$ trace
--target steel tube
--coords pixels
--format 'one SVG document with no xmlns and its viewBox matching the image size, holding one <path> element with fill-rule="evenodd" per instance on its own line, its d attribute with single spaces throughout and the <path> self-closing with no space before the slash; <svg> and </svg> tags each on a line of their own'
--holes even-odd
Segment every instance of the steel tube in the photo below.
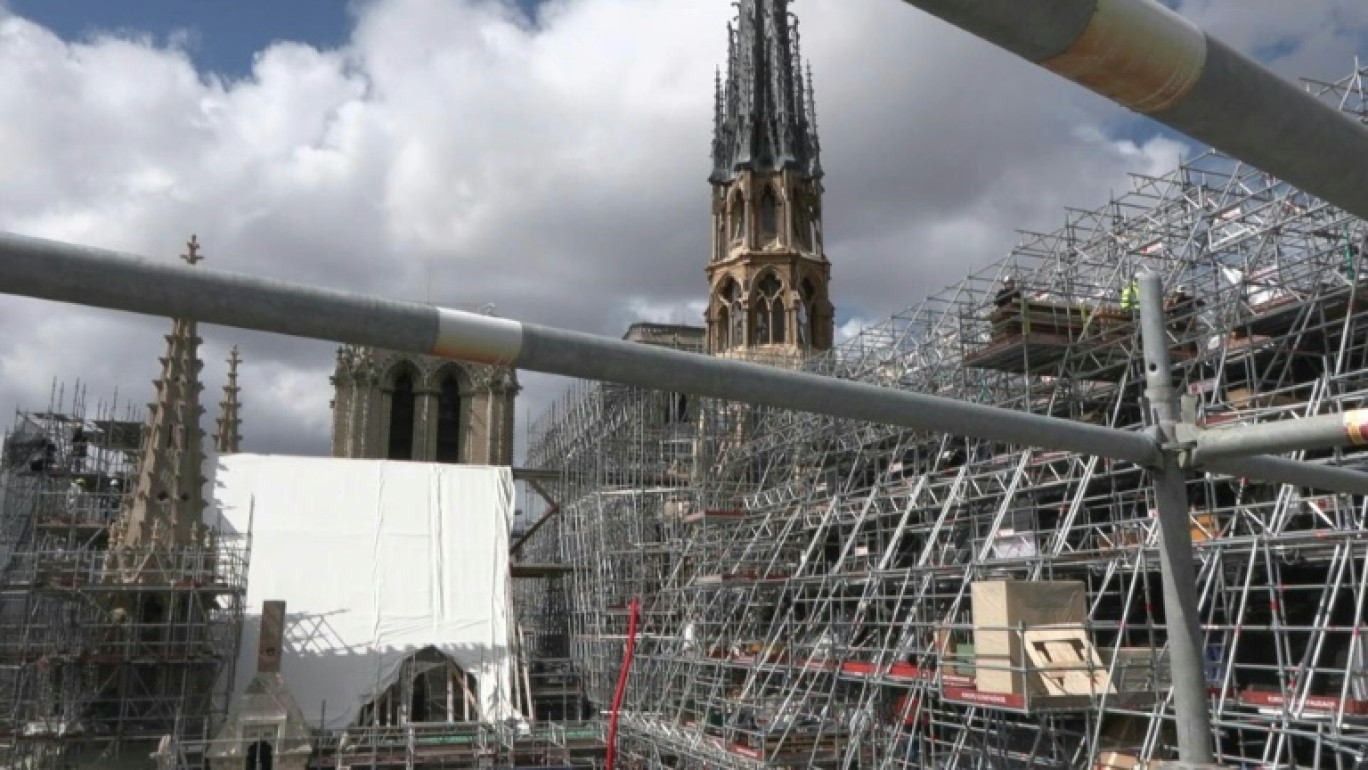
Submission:
<svg viewBox="0 0 1368 770">
<path fill-rule="evenodd" d="M 1196 446 L 1192 452 L 1192 463 L 1196 465 L 1226 458 L 1241 457 L 1263 454 L 1278 454 L 1300 450 L 1320 449 L 1368 443 L 1368 410 L 1359 409 L 1337 414 L 1318 415 L 1300 419 L 1288 420 L 1237 427 L 1201 431 L 1197 435 Z"/>
<path fill-rule="evenodd" d="M 1360 471 L 1265 455 L 1261 456 L 1233 458 L 1206 461 L 1201 465 L 1200 470 L 1225 474 L 1233 477 L 1269 481 L 1314 489 L 1357 495 L 1368 495 L 1368 474 Z"/>
<path fill-rule="evenodd" d="M 105 250 L 0 232 L 0 292 L 138 313 L 188 319 L 309 338 L 334 340 L 404 351 L 426 351 L 435 344 L 438 311 L 434 307 L 385 300 L 219 271 L 199 266 L 193 268 Z"/>
<path fill-rule="evenodd" d="M 1153 0 L 903 0 L 923 10 L 1114 101 L 1277 176 L 1361 218 L 1368 218 L 1368 130 L 1346 115 L 1215 38 Z"/>
<path fill-rule="evenodd" d="M 1185 473 L 1179 465 L 1176 450 L 1169 450 L 1152 474 L 1160 535 L 1160 567 L 1171 666 L 1179 757 L 1185 763 L 1210 763 L 1212 759 L 1212 733 L 1204 671 L 1203 638 L 1199 615 Z M 1179 417 L 1178 398 L 1173 386 L 1159 275 L 1147 272 L 1139 278 L 1139 309 L 1148 399 L 1161 439 L 1174 447 Z"/>
<path fill-rule="evenodd" d="M 952 433 L 1025 446 L 1035 445 L 1147 464 L 1157 462 L 1159 451 L 1150 437 L 1092 425 L 760 365 L 699 355 L 414 303 L 381 300 L 195 267 L 159 263 L 120 253 L 0 233 L 0 292 L 306 337 L 511 366 L 536 371 L 745 402 L 930 431 Z"/>
<path fill-rule="evenodd" d="M 1025 446 L 1043 446 L 1149 464 L 1158 460 L 1158 449 L 1149 437 L 1066 420 L 771 367 L 658 348 L 644 355 L 643 345 L 525 323 L 522 355 L 517 362 L 521 368 L 692 394 L 943 433 L 969 436 Z"/>
<path fill-rule="evenodd" d="M 0 292 L 159 316 L 192 318 L 207 323 L 447 357 L 803 411 L 1113 458 L 1150 466 L 1158 464 L 1161 452 L 1151 437 L 1130 432 L 742 362 L 719 359 L 415 303 L 392 301 L 214 270 L 153 261 L 118 252 L 0 233 Z M 1368 474 L 1271 458 L 1221 460 L 1220 472 L 1355 494 L 1368 494 Z"/>
</svg>

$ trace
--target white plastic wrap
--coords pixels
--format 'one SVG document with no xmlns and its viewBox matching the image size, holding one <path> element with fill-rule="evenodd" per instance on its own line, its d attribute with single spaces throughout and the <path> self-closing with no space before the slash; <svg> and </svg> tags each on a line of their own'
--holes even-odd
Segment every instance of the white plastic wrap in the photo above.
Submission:
<svg viewBox="0 0 1368 770">
<path fill-rule="evenodd" d="M 406 655 L 431 645 L 478 678 L 481 719 L 492 721 L 513 717 L 512 695 L 514 663 L 509 644 L 509 534 L 515 501 L 511 473 L 507 468 L 239 454 L 220 459 L 214 474 L 216 507 L 227 529 L 251 532 L 247 598 L 248 619 L 242 638 L 234 685 L 239 694 L 254 675 L 261 603 L 269 599 L 288 602 L 282 674 L 310 723 L 339 729 L 355 722 L 361 707 L 390 682 Z"/>
</svg>

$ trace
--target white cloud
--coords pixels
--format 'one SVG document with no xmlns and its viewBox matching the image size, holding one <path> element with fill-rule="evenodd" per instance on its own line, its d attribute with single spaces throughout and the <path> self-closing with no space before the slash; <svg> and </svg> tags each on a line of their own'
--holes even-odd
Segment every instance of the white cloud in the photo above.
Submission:
<svg viewBox="0 0 1368 770">
<path fill-rule="evenodd" d="M 632 322 L 639 322 L 678 325 L 701 325 L 706 308 L 706 300 L 697 300 L 679 304 L 660 304 L 637 298 L 626 298 L 626 304 L 621 314 L 624 328 Z"/>
<path fill-rule="evenodd" d="M 1179 0 L 1178 10 L 1210 32 L 1248 55 L 1255 56 L 1286 76 L 1293 78 L 1308 76 L 1324 79 L 1345 74 L 1352 65 L 1352 56 L 1363 54 L 1368 41 L 1368 6 L 1359 0 L 1243 0 L 1237 8 L 1221 0 Z"/>
<path fill-rule="evenodd" d="M 863 318 L 853 317 L 847 320 L 835 329 L 835 341 L 839 344 L 857 336 L 867 327 L 872 325 L 871 322 Z"/>
<path fill-rule="evenodd" d="M 0 229 L 174 258 L 193 231 L 216 267 L 408 299 L 495 305 L 501 315 L 618 336 L 630 320 L 697 321 L 704 287 L 713 70 L 723 60 L 730 3 L 693 0 L 554 0 L 543 6 L 534 26 L 507 5 L 483 0 L 379 0 L 361 7 L 351 41 L 335 51 L 282 42 L 258 53 L 251 77 L 228 81 L 196 72 L 182 37 L 167 45 L 111 36 L 75 43 L 0 11 Z M 1058 223 L 1061 205 L 1093 206 L 1126 186 L 1125 171 L 1153 173 L 1172 165 L 1183 145 L 1129 127 L 1119 109 L 892 0 L 800 0 L 804 51 L 812 59 L 827 172 L 827 235 L 834 268 L 833 296 L 843 328 L 888 314 L 1006 252 L 1016 227 L 1042 229 Z M 53 376 L 146 400 L 167 323 L 6 297 L 1 303 L 0 409 L 45 405 Z M 212 413 L 226 348 L 241 341 L 247 446 L 257 450 L 325 452 L 332 345 L 206 328 L 206 405 Z M 1192 0 L 1184 9 L 1253 46 L 1264 46 L 1280 23 L 1305 40 L 1332 41 L 1338 57 L 1350 22 L 1368 28 L 1355 3 L 1326 1 L 1288 20 L 1283 3 L 1261 2 L 1258 13 Z M 555 378 L 529 376 L 520 415 L 534 413 L 560 387 Z M 1298 43 L 1287 47 L 1323 78 L 1348 68 Z"/>
</svg>

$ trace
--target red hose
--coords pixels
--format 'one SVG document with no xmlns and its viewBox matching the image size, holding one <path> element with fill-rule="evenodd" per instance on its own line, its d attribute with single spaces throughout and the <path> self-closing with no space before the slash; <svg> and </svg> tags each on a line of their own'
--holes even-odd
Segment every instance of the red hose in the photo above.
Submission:
<svg viewBox="0 0 1368 770">
<path fill-rule="evenodd" d="M 614 770 L 615 748 L 619 712 L 624 695 L 634 653 L 639 607 L 638 599 L 632 599 L 629 605 L 629 619 L 626 646 L 610 714 L 605 763 L 606 770 Z"/>
</svg>

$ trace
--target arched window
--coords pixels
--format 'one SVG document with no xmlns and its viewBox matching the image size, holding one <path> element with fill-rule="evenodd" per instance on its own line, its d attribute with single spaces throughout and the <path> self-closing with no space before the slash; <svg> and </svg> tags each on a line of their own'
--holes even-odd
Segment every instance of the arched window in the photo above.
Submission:
<svg viewBox="0 0 1368 770">
<path fill-rule="evenodd" d="M 797 308 L 797 334 L 799 343 L 807 345 L 816 344 L 814 338 L 815 326 L 813 318 L 816 299 L 816 288 L 811 279 L 804 278 L 801 284 L 801 290 Z"/>
<path fill-rule="evenodd" d="M 479 682 L 475 676 L 467 673 L 458 665 L 432 646 L 417 652 L 401 663 L 398 673 L 386 687 L 363 705 L 356 725 L 397 725 L 428 722 L 469 722 L 479 717 Z"/>
<path fill-rule="evenodd" d="M 756 287 L 756 296 L 753 302 L 753 327 L 752 340 L 755 345 L 778 344 L 785 342 L 785 310 L 783 300 L 783 285 L 773 273 L 767 273 Z"/>
<path fill-rule="evenodd" d="M 435 461 L 439 463 L 460 463 L 461 437 L 460 433 L 462 404 L 459 382 L 455 374 L 446 376 L 442 381 L 439 392 L 437 416 L 437 437 Z"/>
<path fill-rule="evenodd" d="M 767 185 L 761 197 L 760 206 L 760 247 L 768 245 L 778 238 L 778 215 L 779 203 L 772 187 Z"/>
<path fill-rule="evenodd" d="M 741 292 L 739 284 L 733 279 L 727 278 L 719 291 L 718 340 L 719 349 L 724 350 L 744 344 L 742 333 L 742 324 L 744 314 L 741 303 Z"/>
<path fill-rule="evenodd" d="M 412 460 L 415 408 L 415 396 L 412 377 L 405 371 L 395 381 L 391 401 L 389 434 L 387 445 L 387 458 L 394 460 Z"/>
<path fill-rule="evenodd" d="M 743 329 L 744 310 L 742 302 L 742 293 L 741 286 L 736 282 L 732 280 L 729 292 L 732 319 L 732 345 L 741 345 L 744 341 L 742 333 Z"/>
<path fill-rule="evenodd" d="M 270 743 L 263 741 L 258 741 L 250 745 L 246 754 L 244 767 L 248 770 L 273 770 L 273 749 Z"/>
<path fill-rule="evenodd" d="M 411 691 L 409 714 L 409 723 L 422 723 L 432 721 L 437 721 L 429 708 L 429 696 L 427 688 L 427 676 L 419 675 L 413 679 Z"/>
<path fill-rule="evenodd" d="M 731 229 L 731 240 L 733 245 L 739 243 L 744 240 L 745 226 L 745 206 L 744 199 L 739 195 L 734 195 L 731 200 L 729 214 Z"/>
</svg>

